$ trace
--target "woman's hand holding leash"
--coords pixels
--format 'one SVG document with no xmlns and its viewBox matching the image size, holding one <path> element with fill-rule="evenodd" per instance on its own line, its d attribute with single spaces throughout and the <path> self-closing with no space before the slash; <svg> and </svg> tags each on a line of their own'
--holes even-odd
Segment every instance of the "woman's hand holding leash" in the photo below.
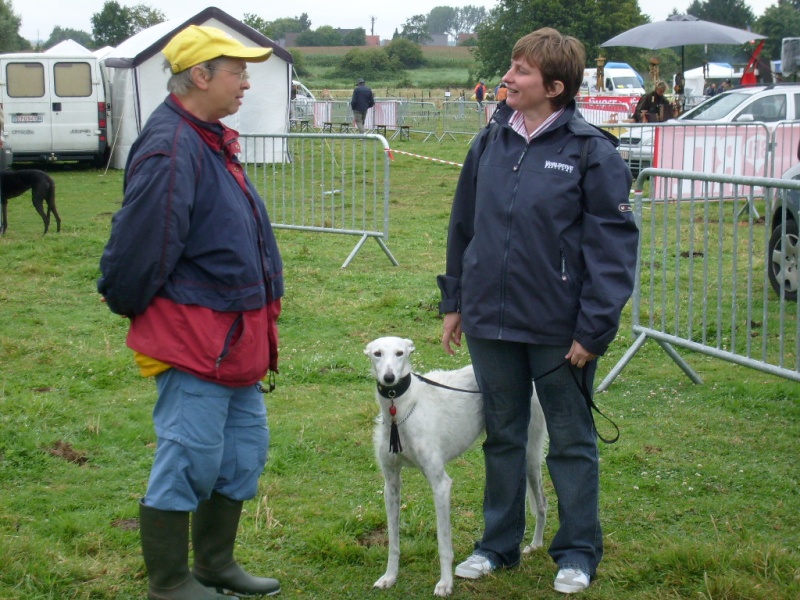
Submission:
<svg viewBox="0 0 800 600">
<path fill-rule="evenodd" d="M 587 363 L 595 359 L 599 356 L 588 351 L 577 341 L 574 339 L 572 345 L 568 353 L 565 357 L 572 365 L 582 369 Z"/>
<path fill-rule="evenodd" d="M 462 330 L 461 332 L 461 317 L 460 313 L 454 312 L 444 314 L 442 344 L 445 352 L 452 355 L 456 354 L 451 344 L 461 347 Z"/>
</svg>

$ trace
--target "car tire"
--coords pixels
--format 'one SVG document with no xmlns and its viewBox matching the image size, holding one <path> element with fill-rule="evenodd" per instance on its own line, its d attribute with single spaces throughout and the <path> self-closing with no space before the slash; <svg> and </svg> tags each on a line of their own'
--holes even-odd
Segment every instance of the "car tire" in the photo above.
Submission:
<svg viewBox="0 0 800 600">
<path fill-rule="evenodd" d="M 797 302 L 798 288 L 798 252 L 800 248 L 799 242 L 800 236 L 798 232 L 798 224 L 792 220 L 787 220 L 785 224 L 785 238 L 782 238 L 781 225 L 777 226 L 773 231 L 769 241 L 769 249 L 768 258 L 769 262 L 768 275 L 771 284 L 776 293 L 780 294 L 781 282 L 783 282 L 784 290 L 784 299 Z M 783 270 L 780 268 L 783 261 Z"/>
</svg>

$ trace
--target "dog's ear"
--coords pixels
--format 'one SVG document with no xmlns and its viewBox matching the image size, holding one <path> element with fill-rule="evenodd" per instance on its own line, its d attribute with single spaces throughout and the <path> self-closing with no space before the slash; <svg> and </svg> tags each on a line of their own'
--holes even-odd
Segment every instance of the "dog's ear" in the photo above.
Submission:
<svg viewBox="0 0 800 600">
<path fill-rule="evenodd" d="M 371 350 L 372 342 L 371 342 L 365 347 L 364 352 L 364 354 L 368 356 L 372 355 L 371 354 Z"/>
<path fill-rule="evenodd" d="M 408 339 L 404 339 L 404 341 L 406 345 L 406 350 L 408 354 L 409 354 L 415 351 L 415 346 L 412 340 Z"/>
</svg>

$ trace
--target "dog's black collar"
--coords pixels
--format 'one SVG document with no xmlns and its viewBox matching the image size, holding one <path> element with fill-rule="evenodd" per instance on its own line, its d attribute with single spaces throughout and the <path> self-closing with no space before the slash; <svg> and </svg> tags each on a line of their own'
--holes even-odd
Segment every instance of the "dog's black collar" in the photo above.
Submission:
<svg viewBox="0 0 800 600">
<path fill-rule="evenodd" d="M 393 399 L 402 395 L 407 391 L 410 386 L 411 380 L 411 373 L 401 378 L 394 386 L 386 386 L 379 383 L 377 385 L 377 392 L 383 397 L 387 399 Z"/>
</svg>

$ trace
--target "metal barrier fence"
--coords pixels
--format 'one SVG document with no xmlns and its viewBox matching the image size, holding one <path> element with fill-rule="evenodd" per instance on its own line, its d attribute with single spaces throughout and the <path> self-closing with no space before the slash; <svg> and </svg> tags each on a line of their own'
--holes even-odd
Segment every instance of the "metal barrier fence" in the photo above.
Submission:
<svg viewBox="0 0 800 600">
<path fill-rule="evenodd" d="M 605 125 L 612 126 L 617 123 L 621 124 L 628 118 L 632 110 L 629 104 L 622 102 L 615 102 L 601 103 L 576 100 L 576 104 L 581 113 L 586 121 L 597 126 Z"/>
<path fill-rule="evenodd" d="M 775 202 L 776 190 L 800 190 L 800 181 L 654 169 L 646 169 L 639 175 L 636 186 L 634 210 L 641 231 L 635 287 L 632 299 L 632 318 L 635 341 L 597 389 L 605 390 L 649 338 L 653 338 L 696 384 L 702 380 L 673 348 L 683 348 L 800 382 L 800 302 L 789 300 L 784 280 L 774 276 L 796 268 L 797 233 L 788 229 L 785 203 Z M 642 191 L 646 177 L 661 179 L 678 194 L 670 199 L 645 198 Z M 764 220 L 757 219 L 752 211 L 741 218 L 741 208 L 747 205 L 761 205 L 767 216 Z M 776 209 L 782 223 L 773 229 L 772 214 Z"/>
<path fill-rule="evenodd" d="M 246 172 L 266 204 L 274 228 L 356 235 L 361 237 L 341 267 L 347 267 L 368 238 L 374 238 L 394 266 L 399 265 L 387 245 L 389 237 L 389 145 L 382 135 L 324 134 L 240 135 Z M 260 157 L 251 161 L 246 157 Z"/>
</svg>

